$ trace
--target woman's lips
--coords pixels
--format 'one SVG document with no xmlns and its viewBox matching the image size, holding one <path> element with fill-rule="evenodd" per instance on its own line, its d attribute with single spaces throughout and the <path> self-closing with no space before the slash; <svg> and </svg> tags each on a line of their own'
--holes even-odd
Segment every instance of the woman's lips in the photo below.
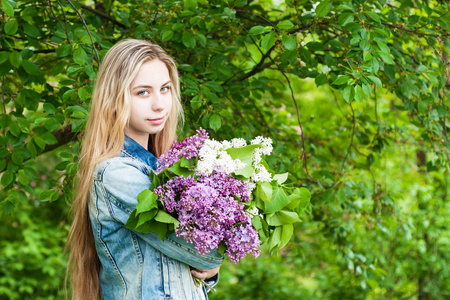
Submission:
<svg viewBox="0 0 450 300">
<path fill-rule="evenodd" d="M 160 117 L 162 118 L 148 119 L 146 120 L 151 123 L 153 125 L 160 125 L 164 123 L 165 117 Z"/>
</svg>

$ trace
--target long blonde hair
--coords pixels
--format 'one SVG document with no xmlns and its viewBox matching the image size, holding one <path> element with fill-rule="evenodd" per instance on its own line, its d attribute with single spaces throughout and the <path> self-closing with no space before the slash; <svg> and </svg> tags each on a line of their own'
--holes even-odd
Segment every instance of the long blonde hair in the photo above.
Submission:
<svg viewBox="0 0 450 300">
<path fill-rule="evenodd" d="M 72 292 L 72 300 L 101 299 L 100 292 L 99 273 L 100 263 L 96 251 L 94 238 L 88 210 L 90 188 L 95 167 L 99 163 L 118 154 L 124 142 L 124 131 L 130 119 L 130 105 L 131 98 L 130 87 L 143 63 L 156 59 L 164 63 L 167 67 L 172 84 L 172 109 L 164 128 L 161 132 L 150 136 L 149 143 L 149 149 L 158 157 L 169 149 L 176 137 L 177 124 L 183 120 L 178 74 L 175 63 L 171 57 L 159 46 L 143 40 L 125 39 L 114 45 L 106 54 L 99 68 L 97 80 L 93 94 L 90 112 L 82 140 L 75 198 L 72 205 L 73 221 L 68 238 L 66 249 L 70 249 L 70 254 L 66 276 L 66 283 L 70 277 Z"/>
</svg>

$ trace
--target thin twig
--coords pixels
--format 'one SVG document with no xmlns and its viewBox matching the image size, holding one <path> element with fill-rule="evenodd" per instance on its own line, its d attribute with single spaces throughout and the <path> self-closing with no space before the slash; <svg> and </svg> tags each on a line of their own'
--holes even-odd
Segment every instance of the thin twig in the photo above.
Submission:
<svg viewBox="0 0 450 300">
<path fill-rule="evenodd" d="M 63 26 L 63 30 L 65 31 L 68 42 L 70 45 L 70 40 L 68 36 L 68 32 L 67 29 L 68 27 L 66 14 L 63 6 L 60 2 L 59 0 L 56 0 L 61 8 L 62 11 L 64 16 L 65 26 L 64 28 Z M 52 0 L 48 0 L 50 1 Z"/>
<path fill-rule="evenodd" d="M 304 138 L 304 133 L 302 124 L 300 119 L 299 108 L 298 104 L 295 97 L 293 89 L 291 83 L 289 79 L 284 71 L 274 59 L 269 55 L 268 58 L 276 65 L 278 69 L 286 80 L 288 84 L 289 90 L 290 88 L 291 97 L 294 103 L 296 109 L 297 119 L 300 129 L 301 133 L 300 133 L 302 144 L 302 148 L 303 150 L 301 154 L 301 160 L 303 161 L 304 169 L 306 173 L 311 179 L 315 181 L 313 177 L 310 174 L 308 170 L 307 160 L 306 153 L 306 144 Z M 260 53 L 264 55 L 263 51 L 260 48 L 252 36 L 250 36 L 250 37 Z M 242 26 L 243 29 L 248 33 L 248 32 L 245 27 Z"/>
<path fill-rule="evenodd" d="M 351 141 L 344 159 L 342 163 L 342 164 L 341 168 L 340 173 L 342 173 L 345 165 L 345 163 L 348 157 L 350 151 L 353 145 L 353 140 L 355 133 L 356 122 L 355 121 L 355 116 L 353 108 L 351 104 L 352 103 L 349 103 L 350 109 L 351 107 L 352 114 L 353 126 L 351 138 Z"/>
<path fill-rule="evenodd" d="M 247 18 L 241 15 L 240 13 L 252 14 L 253 15 L 261 19 L 266 23 L 270 24 L 273 27 L 275 27 L 277 22 L 278 23 L 281 21 L 277 21 L 273 22 L 256 13 L 239 9 L 236 9 L 237 15 L 245 19 L 247 19 L 256 23 L 260 23 L 262 22 L 253 19 Z"/>
<path fill-rule="evenodd" d="M 106 14 L 101 11 L 94 9 L 86 5 L 82 4 L 80 4 L 82 8 L 94 13 L 99 16 L 104 18 L 110 21 L 114 24 L 117 25 L 122 28 L 127 29 L 128 29 L 128 27 L 110 16 Z"/>
<path fill-rule="evenodd" d="M 98 53 L 95 47 L 95 44 L 92 36 L 84 19 L 79 11 L 73 4 L 71 1 L 72 0 L 66 0 L 69 4 L 76 12 L 81 19 L 89 36 L 91 40 L 92 46 L 92 52 L 95 52 L 97 57 L 97 61 L 99 65 L 100 63 L 100 58 Z M 93 53 L 92 55 L 92 60 L 93 58 Z"/>
<path fill-rule="evenodd" d="M 254 133 L 252 129 L 252 128 L 248 122 L 242 114 L 237 105 L 231 98 L 226 95 L 225 94 L 225 98 L 227 98 L 236 108 L 236 110 L 239 115 L 242 119 L 247 125 L 247 126 L 251 132 L 254 137 Z"/>
<path fill-rule="evenodd" d="M 425 33 L 409 29 L 399 26 L 385 22 L 380 22 L 384 25 L 402 30 L 403 31 L 404 31 L 417 34 L 423 36 L 443 37 L 445 37 L 450 36 L 450 34 L 433 34 Z"/>
<path fill-rule="evenodd" d="M 441 15 L 436 19 L 433 21 L 436 21 L 440 19 L 448 13 L 450 12 L 450 10 L 448 10 L 448 11 Z M 430 23 L 429 22 L 425 22 L 425 24 L 421 26 L 416 28 L 416 29 L 420 29 L 428 25 L 430 25 Z M 437 26 L 435 25 L 433 24 L 433 26 Z"/>
<path fill-rule="evenodd" d="M 338 109 L 342 114 L 345 119 L 347 119 L 346 115 L 345 115 L 340 106 L 335 93 L 333 89 L 331 87 L 330 90 L 332 93 L 335 101 L 337 105 Z"/>
<path fill-rule="evenodd" d="M 69 41 L 69 38 L 67 28 L 63 26 L 63 25 L 57 17 L 54 12 L 51 2 L 51 0 L 48 1 L 49 5 L 50 11 L 53 16 L 59 24 L 61 27 L 65 32 L 67 40 Z"/>
<path fill-rule="evenodd" d="M 202 283 L 210 289 L 210 290 L 215 291 L 216 291 L 216 289 L 208 284 L 202 279 L 200 279 Z"/>
<path fill-rule="evenodd" d="M 3 106 L 4 114 L 6 114 L 6 106 L 5 101 L 4 88 L 3 90 L 4 86 L 4 75 L 2 78 L 1 84 L 2 82 L 1 90 L 2 94 L 2 98 Z"/>
</svg>

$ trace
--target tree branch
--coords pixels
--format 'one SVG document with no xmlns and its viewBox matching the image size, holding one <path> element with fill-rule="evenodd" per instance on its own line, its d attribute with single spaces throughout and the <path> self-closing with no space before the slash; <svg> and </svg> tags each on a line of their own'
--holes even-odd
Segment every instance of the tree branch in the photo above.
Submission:
<svg viewBox="0 0 450 300">
<path fill-rule="evenodd" d="M 50 11 L 53 16 L 59 24 L 61 27 L 65 32 L 66 36 L 68 42 L 70 42 L 69 40 L 67 28 L 63 26 L 59 19 L 56 16 L 53 9 L 51 2 L 51 0 L 48 1 L 49 5 Z M 63 9 L 64 17 L 65 17 L 64 9 L 62 8 Z M 66 21 L 66 25 L 67 27 L 67 23 Z M 35 53 L 37 53 L 36 51 Z"/>
<path fill-rule="evenodd" d="M 67 126 L 56 131 L 52 133 L 55 137 L 57 139 L 57 143 L 52 145 L 46 145 L 46 146 L 43 151 L 38 155 L 40 155 L 53 150 L 66 144 L 72 141 L 77 137 L 78 133 L 76 132 L 72 132 L 72 127 L 71 125 L 67 125 Z M 6 170 L 6 165 L 3 170 L 0 170 L 0 174 L 1 173 Z"/>
<path fill-rule="evenodd" d="M 62 11 L 64 16 L 65 26 L 64 28 L 63 26 L 63 29 L 65 32 L 68 43 L 70 44 L 70 40 L 68 34 L 68 29 L 67 31 L 68 26 L 67 21 L 66 13 L 65 13 L 63 5 L 61 4 L 59 0 L 56 0 L 61 8 Z M 52 0 L 48 0 L 50 1 Z"/>
<path fill-rule="evenodd" d="M 304 169 L 306 173 L 311 179 L 315 181 L 313 177 L 309 174 L 307 162 L 306 151 L 306 146 L 304 137 L 304 133 L 302 125 L 300 118 L 299 109 L 298 103 L 297 103 L 291 83 L 289 79 L 284 71 L 273 58 L 269 55 L 268 58 L 276 65 L 278 69 L 286 80 L 288 84 L 289 90 L 290 88 L 291 97 L 294 103 L 296 109 L 297 119 L 300 129 L 301 133 L 300 133 L 302 144 L 302 148 L 303 150 L 301 154 L 301 160 L 303 161 Z M 260 53 L 264 56 L 264 54 L 252 36 L 250 36 L 251 39 L 257 48 Z M 245 27 L 242 26 L 243 29 L 248 33 L 248 32 Z"/>
<path fill-rule="evenodd" d="M 79 11 L 73 4 L 71 1 L 72 0 L 66 0 L 69 4 L 76 12 L 81 19 L 88 34 L 90 38 L 92 45 L 92 59 L 95 51 L 95 53 L 96 53 L 98 65 L 100 65 L 100 58 L 98 53 L 95 47 L 95 44 L 92 36 L 84 19 Z"/>
<path fill-rule="evenodd" d="M 409 29 L 399 26 L 385 22 L 380 22 L 384 25 L 402 30 L 403 31 L 404 31 L 417 34 L 423 36 L 442 37 L 446 37 L 450 36 L 450 34 L 435 34 L 425 33 L 414 30 Z"/>
<path fill-rule="evenodd" d="M 252 128 L 239 109 L 238 105 L 229 97 L 226 95 L 225 94 L 225 98 L 229 100 L 235 107 L 237 112 L 242 119 L 244 121 L 251 132 L 254 137 L 254 130 L 253 132 Z"/>
<path fill-rule="evenodd" d="M 355 116 L 353 108 L 351 104 L 352 103 L 349 103 L 350 109 L 351 107 L 352 115 L 353 128 L 352 130 L 351 141 L 344 159 L 342 163 L 342 164 L 341 168 L 340 173 L 342 173 L 345 165 L 345 163 L 348 157 L 350 151 L 353 145 L 353 140 L 355 133 L 356 122 L 355 121 Z"/>
<path fill-rule="evenodd" d="M 87 10 L 93 13 L 110 21 L 114 24 L 122 28 L 127 29 L 128 29 L 128 27 L 110 16 L 106 14 L 101 11 L 94 9 L 86 5 L 82 4 L 80 4 L 82 8 Z"/>
</svg>

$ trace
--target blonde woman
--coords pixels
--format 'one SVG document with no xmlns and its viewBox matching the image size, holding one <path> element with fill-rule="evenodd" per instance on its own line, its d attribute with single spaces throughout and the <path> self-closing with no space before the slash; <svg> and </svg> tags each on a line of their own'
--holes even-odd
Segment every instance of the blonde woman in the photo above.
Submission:
<svg viewBox="0 0 450 300">
<path fill-rule="evenodd" d="M 219 268 L 224 259 L 214 250 L 208 255 L 199 255 L 192 245 L 173 235 L 166 238 L 164 242 L 154 233 L 144 234 L 132 231 L 123 227 L 137 203 L 137 195 L 151 184 L 149 176 L 156 167 L 157 157 L 169 149 L 176 136 L 177 124 L 183 117 L 180 101 L 179 79 L 174 61 L 161 47 L 142 40 L 126 39 L 114 45 L 105 56 L 99 70 L 88 121 L 82 142 L 77 190 L 73 205 L 74 218 L 68 240 L 70 252 L 68 276 L 71 280 L 72 299 L 82 300 L 99 299 L 207 299 L 207 285 L 196 286 L 192 276 L 205 280 L 208 286 L 213 286 L 217 282 Z M 190 265 L 199 271 L 191 271 Z"/>
</svg>

